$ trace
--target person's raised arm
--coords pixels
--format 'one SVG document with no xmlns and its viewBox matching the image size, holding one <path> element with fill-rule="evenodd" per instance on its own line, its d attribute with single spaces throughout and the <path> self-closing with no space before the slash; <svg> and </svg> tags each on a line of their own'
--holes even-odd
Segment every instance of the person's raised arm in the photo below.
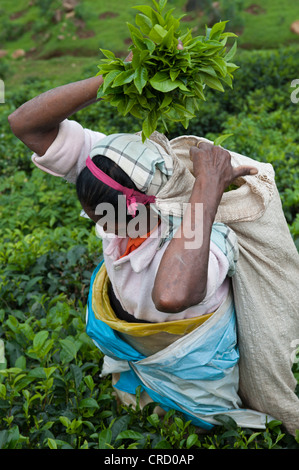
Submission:
<svg viewBox="0 0 299 470">
<path fill-rule="evenodd" d="M 13 133 L 30 149 L 40 155 L 44 154 L 55 139 L 59 129 L 59 125 L 62 121 L 81 109 L 97 101 L 97 91 L 103 82 L 102 77 L 98 76 L 67 84 L 47 91 L 25 103 L 8 116 L 8 120 Z"/>
<path fill-rule="evenodd" d="M 31 150 L 41 156 L 44 154 L 55 139 L 58 133 L 60 123 L 67 118 L 78 111 L 97 101 L 97 92 L 99 88 L 103 83 L 102 75 L 101 75 L 60 86 L 50 90 L 36 97 L 25 103 L 8 116 L 8 120 L 13 133 Z M 125 60 L 132 61 L 132 52 L 130 52 Z"/>
<path fill-rule="evenodd" d="M 221 148 L 208 143 L 202 142 L 200 148 L 192 147 L 190 153 L 193 163 L 195 181 L 191 196 L 185 212 L 181 226 L 169 244 L 161 260 L 156 276 L 152 293 L 153 302 L 158 310 L 168 313 L 177 313 L 203 301 L 206 294 L 210 245 L 210 236 L 217 209 L 225 189 L 238 177 L 257 173 L 257 169 L 253 167 L 241 166 L 234 169 L 231 164 L 231 158 L 229 152 Z M 195 233 L 195 243 L 190 244 L 190 236 Z"/>
</svg>

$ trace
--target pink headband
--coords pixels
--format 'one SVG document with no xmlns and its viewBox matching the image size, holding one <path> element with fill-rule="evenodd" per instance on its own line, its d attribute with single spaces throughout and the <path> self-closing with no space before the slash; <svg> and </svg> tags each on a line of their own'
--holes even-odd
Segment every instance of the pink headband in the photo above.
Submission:
<svg viewBox="0 0 299 470">
<path fill-rule="evenodd" d="M 126 202 L 129 214 L 135 217 L 138 203 L 146 204 L 155 202 L 156 198 L 155 196 L 147 195 L 133 189 L 127 188 L 121 185 L 111 178 L 96 166 L 91 159 L 89 155 L 86 161 L 86 165 L 92 173 L 96 178 L 114 189 L 123 193 L 126 197 Z"/>
</svg>

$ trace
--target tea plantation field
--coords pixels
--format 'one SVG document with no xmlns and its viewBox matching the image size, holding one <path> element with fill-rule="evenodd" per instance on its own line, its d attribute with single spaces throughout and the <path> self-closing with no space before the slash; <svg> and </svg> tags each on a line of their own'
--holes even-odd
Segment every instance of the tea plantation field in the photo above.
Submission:
<svg viewBox="0 0 299 470">
<path fill-rule="evenodd" d="M 32 68 L 23 59 L 13 62 L 7 58 L 0 63 L 0 73 L 6 83 L 5 102 L 0 104 L 0 338 L 0 399 L 0 449 L 183 449 L 188 450 L 211 449 L 299 449 L 299 431 L 295 437 L 285 432 L 279 421 L 271 421 L 264 432 L 238 428 L 232 420 L 224 419 L 210 433 L 202 434 L 178 412 L 169 411 L 161 422 L 150 404 L 143 411 L 117 405 L 109 377 L 104 379 L 99 377 L 103 357 L 85 333 L 85 310 L 91 273 L 102 258 L 101 244 L 90 221 L 81 217 L 74 187 L 35 168 L 31 162 L 31 152 L 12 134 L 6 117 L 25 101 L 55 86 L 96 74 L 97 57 L 76 57 L 69 55 L 45 61 L 32 60 Z M 225 144 L 227 148 L 273 165 L 284 212 L 294 241 L 299 251 L 299 85 L 291 82 L 298 78 L 299 53 L 298 44 L 259 50 L 239 50 L 235 61 L 240 67 L 236 73 L 233 90 L 225 93 L 210 90 L 196 118 L 192 120 L 187 132 L 213 139 L 221 134 L 234 134 Z M 71 116 L 86 127 L 106 133 L 139 131 L 140 123 L 133 117 L 120 117 L 108 103 L 97 103 Z M 180 124 L 172 123 L 167 136 L 171 138 L 186 132 Z M 294 361 L 293 372 L 299 384 L 299 361 Z M 22 10 L 28 2 L 18 3 L 14 11 Z M 3 2 L 4 8 L 11 8 L 12 2 Z M 82 2 L 84 10 L 94 12 Z"/>
</svg>

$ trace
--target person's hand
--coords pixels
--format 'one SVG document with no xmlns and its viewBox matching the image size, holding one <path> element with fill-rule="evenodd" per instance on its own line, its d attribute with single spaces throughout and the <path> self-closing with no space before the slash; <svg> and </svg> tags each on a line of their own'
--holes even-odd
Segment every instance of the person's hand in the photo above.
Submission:
<svg viewBox="0 0 299 470">
<path fill-rule="evenodd" d="M 199 178 L 203 181 L 207 183 L 212 187 L 215 185 L 222 192 L 238 177 L 249 175 L 254 175 L 258 173 L 257 167 L 249 166 L 241 166 L 234 168 L 231 164 L 231 156 L 229 152 L 218 146 L 215 146 L 207 142 L 199 142 L 196 147 L 191 147 L 190 152 L 190 157 L 193 163 L 193 173 L 195 178 Z"/>
<path fill-rule="evenodd" d="M 127 57 L 126 56 L 125 62 L 131 62 L 133 58 L 133 53 L 131 50 L 130 52 Z"/>
<path fill-rule="evenodd" d="M 183 44 L 181 40 L 178 40 L 177 50 L 178 49 L 179 50 L 183 50 L 184 48 Z"/>
</svg>

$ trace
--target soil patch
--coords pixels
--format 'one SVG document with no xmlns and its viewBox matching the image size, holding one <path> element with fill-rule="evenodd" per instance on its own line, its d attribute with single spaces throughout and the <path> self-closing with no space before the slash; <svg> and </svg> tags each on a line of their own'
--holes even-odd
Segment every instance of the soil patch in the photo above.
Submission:
<svg viewBox="0 0 299 470">
<path fill-rule="evenodd" d="M 95 36 L 95 32 L 92 30 L 80 30 L 82 31 L 77 31 L 77 34 L 80 39 L 84 39 L 88 38 L 93 37 Z"/>
<path fill-rule="evenodd" d="M 73 21 L 77 29 L 76 30 L 76 35 L 81 39 L 89 38 L 95 36 L 95 32 L 92 30 L 86 30 L 85 27 L 86 26 L 84 21 L 83 20 L 78 18 L 74 18 Z"/>
<path fill-rule="evenodd" d="M 12 14 L 12 15 L 9 16 L 10 20 L 14 20 L 19 18 L 25 15 L 23 14 L 26 14 L 27 10 L 28 9 L 22 9 L 24 10 L 21 10 Z"/>
<path fill-rule="evenodd" d="M 102 20 L 104 20 L 108 18 L 113 18 L 119 16 L 119 14 L 114 12 L 108 11 L 109 12 L 105 12 L 99 15 L 99 19 Z"/>
<path fill-rule="evenodd" d="M 45 60 L 54 58 L 67 56 L 80 57 L 94 57 L 95 53 L 94 50 L 91 50 L 87 48 L 86 49 L 81 47 L 82 48 L 73 49 L 67 50 L 69 49 L 59 50 L 53 50 L 46 53 L 40 52 L 39 54 L 36 50 L 36 54 L 34 58 L 41 60 Z"/>
<path fill-rule="evenodd" d="M 266 13 L 266 10 L 261 7 L 262 6 L 255 4 L 251 4 L 246 10 L 245 8 L 245 12 L 255 15 L 264 14 Z"/>
<path fill-rule="evenodd" d="M 190 14 L 191 15 L 187 15 L 185 16 L 180 20 L 183 22 L 189 22 L 194 20 L 195 16 Z"/>
</svg>

